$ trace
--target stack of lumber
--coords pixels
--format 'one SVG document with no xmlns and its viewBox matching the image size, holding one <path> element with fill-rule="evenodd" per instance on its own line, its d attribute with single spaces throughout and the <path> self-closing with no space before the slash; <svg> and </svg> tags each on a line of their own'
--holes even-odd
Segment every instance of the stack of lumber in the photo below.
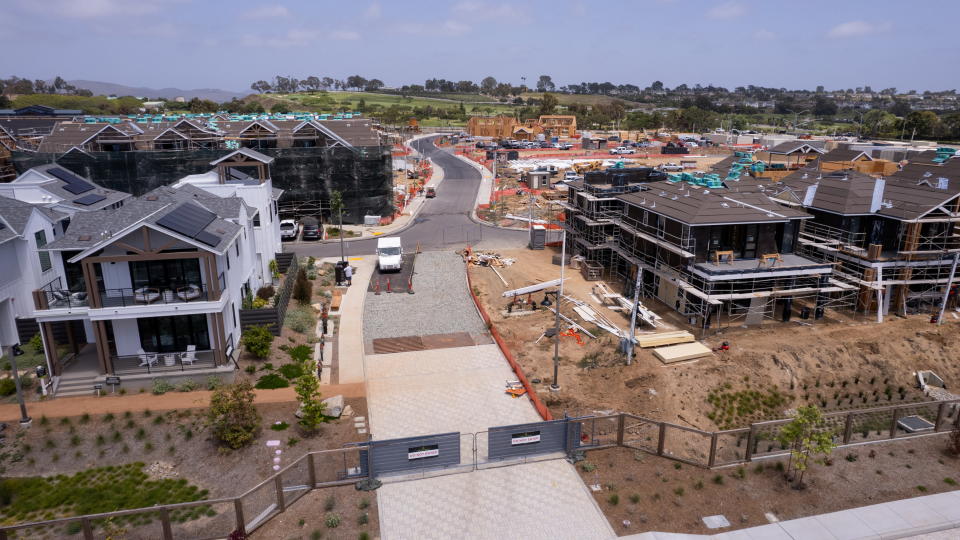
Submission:
<svg viewBox="0 0 960 540">
<path fill-rule="evenodd" d="M 698 342 L 694 342 L 656 348 L 653 351 L 654 355 L 664 364 L 668 364 L 701 358 L 712 355 L 711 349 Z"/>
<path fill-rule="evenodd" d="M 643 334 L 635 336 L 635 340 L 640 348 L 659 347 L 687 343 L 695 341 L 694 337 L 690 332 L 684 331 L 674 331 L 670 332 L 663 332 L 651 334 Z"/>
</svg>

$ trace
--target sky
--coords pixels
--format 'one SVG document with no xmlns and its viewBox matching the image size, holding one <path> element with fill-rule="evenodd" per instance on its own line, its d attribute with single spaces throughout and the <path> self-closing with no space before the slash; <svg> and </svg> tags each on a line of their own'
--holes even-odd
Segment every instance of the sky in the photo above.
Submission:
<svg viewBox="0 0 960 540">
<path fill-rule="evenodd" d="M 421 0 L 275 0 L 0 0 L 0 76 L 97 80 L 134 86 L 223 89 L 248 92 L 251 82 L 279 75 L 345 78 L 354 74 L 383 80 L 388 87 L 422 83 L 427 78 L 479 81 L 489 75 L 502 82 L 533 85 L 540 74 L 549 74 L 557 85 L 592 81 L 645 86 L 658 79 L 670 88 L 683 83 L 733 87 L 749 85 L 813 89 L 820 84 L 829 89 L 860 87 L 935 90 L 960 88 L 960 40 L 956 39 L 960 0 L 789 0 L 621 0 L 615 3 L 580 0 L 455 0 L 448 2 Z"/>
</svg>

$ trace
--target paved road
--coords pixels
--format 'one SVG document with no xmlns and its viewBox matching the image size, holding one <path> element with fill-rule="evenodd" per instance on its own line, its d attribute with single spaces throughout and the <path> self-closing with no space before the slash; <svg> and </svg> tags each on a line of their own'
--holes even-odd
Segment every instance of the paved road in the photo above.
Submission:
<svg viewBox="0 0 960 540">
<path fill-rule="evenodd" d="M 480 173 L 474 168 L 449 152 L 438 148 L 433 143 L 433 138 L 416 139 L 412 144 L 421 154 L 431 158 L 434 164 L 444 170 L 444 178 L 437 191 L 437 198 L 428 200 L 411 227 L 399 233 L 405 250 L 413 250 L 419 242 L 423 250 L 455 248 L 468 244 L 475 245 L 480 244 L 488 248 L 518 248 L 526 244 L 527 232 L 507 230 L 478 224 L 470 218 L 480 184 Z M 300 255 L 321 257 L 340 256 L 340 245 L 335 241 L 314 244 L 302 243 L 291 245 L 290 249 Z M 345 249 L 347 256 L 375 253 L 376 239 L 345 242 Z"/>
</svg>

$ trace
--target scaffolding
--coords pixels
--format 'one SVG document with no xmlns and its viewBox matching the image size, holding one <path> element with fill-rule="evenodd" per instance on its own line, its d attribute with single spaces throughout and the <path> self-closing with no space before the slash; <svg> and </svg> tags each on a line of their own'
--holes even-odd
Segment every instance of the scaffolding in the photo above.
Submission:
<svg viewBox="0 0 960 540">
<path fill-rule="evenodd" d="M 856 310 L 865 313 L 876 311 L 878 322 L 893 309 L 896 314 L 904 315 L 938 311 L 945 297 L 955 307 L 958 296 L 949 291 L 958 281 L 955 262 L 960 251 L 960 216 L 950 218 L 900 222 L 896 247 L 867 243 L 866 234 L 813 223 L 804 223 L 798 234 L 798 252 L 807 258 L 833 264 L 835 276 L 858 287 Z"/>
<path fill-rule="evenodd" d="M 812 259 L 803 271 L 765 268 L 760 261 L 755 268 L 746 267 L 723 276 L 713 275 L 702 267 L 711 265 L 696 262 L 697 248 L 692 226 L 680 224 L 679 234 L 669 233 L 660 218 L 650 225 L 625 214 L 622 202 L 614 197 L 599 197 L 581 190 L 572 190 L 568 200 L 564 205 L 568 215 L 564 226 L 573 239 L 573 252 L 589 262 L 604 266 L 608 279 L 619 281 L 626 296 L 632 295 L 638 280 L 643 298 L 656 298 L 674 309 L 703 330 L 738 324 L 760 324 L 765 320 L 789 320 L 795 307 L 799 307 L 801 318 L 820 319 L 827 309 L 839 310 L 852 308 L 856 300 L 857 287 L 832 276 L 830 265 L 818 264 Z"/>
</svg>

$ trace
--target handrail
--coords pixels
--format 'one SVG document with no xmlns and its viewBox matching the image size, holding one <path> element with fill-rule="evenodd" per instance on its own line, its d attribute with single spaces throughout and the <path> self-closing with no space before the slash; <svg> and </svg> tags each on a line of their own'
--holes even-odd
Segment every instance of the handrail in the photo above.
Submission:
<svg viewBox="0 0 960 540">
<path fill-rule="evenodd" d="M 102 307 L 119 307 L 142 306 L 154 304 L 178 304 L 199 301 L 212 301 L 209 287 L 203 283 L 188 283 L 180 286 L 156 286 L 150 285 L 134 288 L 99 288 L 98 293 Z"/>
<path fill-rule="evenodd" d="M 205 350 L 188 351 L 194 353 L 194 361 L 184 363 L 182 357 L 187 351 L 155 352 L 146 351 L 145 355 L 138 354 L 122 355 L 110 355 L 110 362 L 113 373 L 121 372 L 126 373 L 142 371 L 146 373 L 180 371 L 186 371 L 194 369 L 207 369 L 215 366 L 215 360 L 211 355 L 215 355 L 215 349 L 203 349 Z M 173 366 L 164 364 L 166 355 L 173 355 L 175 359 Z M 118 366 L 118 360 L 130 360 L 130 367 Z M 148 358 L 156 355 L 156 361 L 150 362 Z M 189 364 L 189 369 L 185 366 Z"/>
</svg>

